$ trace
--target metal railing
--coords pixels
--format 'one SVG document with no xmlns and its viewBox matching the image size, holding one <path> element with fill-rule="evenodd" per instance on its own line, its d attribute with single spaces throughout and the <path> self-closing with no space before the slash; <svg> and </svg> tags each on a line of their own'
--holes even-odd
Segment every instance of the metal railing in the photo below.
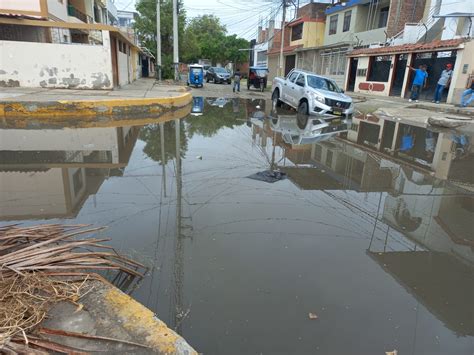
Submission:
<svg viewBox="0 0 474 355">
<path fill-rule="evenodd" d="M 67 8 L 69 17 L 70 16 L 75 17 L 85 23 L 92 23 L 94 22 L 91 16 L 89 16 L 85 14 L 73 6 L 69 4 Z"/>
<path fill-rule="evenodd" d="M 415 43 L 417 43 L 421 38 L 425 37 L 428 32 L 438 20 L 438 19 L 433 16 L 439 14 L 440 8 L 439 6 L 432 6 L 428 14 L 427 15 L 426 19 L 423 19 L 414 25 L 415 29 L 412 30 L 412 34 L 411 38 L 415 38 Z M 393 44 L 400 44 L 407 43 L 404 41 L 405 37 L 405 28 L 391 38 L 390 41 Z M 409 22 L 405 25 L 411 25 Z"/>
</svg>

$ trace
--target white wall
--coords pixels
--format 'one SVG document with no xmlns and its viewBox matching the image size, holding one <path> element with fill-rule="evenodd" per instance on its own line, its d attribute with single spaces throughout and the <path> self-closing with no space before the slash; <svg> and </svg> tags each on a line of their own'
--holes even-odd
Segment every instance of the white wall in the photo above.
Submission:
<svg viewBox="0 0 474 355">
<path fill-rule="evenodd" d="M 48 13 L 53 16 L 63 21 L 68 21 L 67 4 L 67 0 L 63 0 L 62 3 L 58 0 L 49 0 L 47 1 L 48 9 Z"/>
<path fill-rule="evenodd" d="M 117 42 L 117 55 L 118 63 L 119 85 L 121 86 L 129 83 L 129 70 L 128 59 L 128 55 L 118 50 L 119 47 Z"/>
<path fill-rule="evenodd" d="M 40 0 L 23 0 L 21 1 L 17 0 L 1 0 L 0 3 L 0 8 L 3 9 L 8 10 L 27 11 L 31 11 L 40 12 L 41 10 Z"/>
<path fill-rule="evenodd" d="M 0 41 L 0 86 L 42 87 L 55 88 L 102 89 L 113 89 L 113 83 L 109 31 L 102 31 L 103 37 L 103 45 L 69 44 L 36 43 L 32 42 Z"/>
</svg>

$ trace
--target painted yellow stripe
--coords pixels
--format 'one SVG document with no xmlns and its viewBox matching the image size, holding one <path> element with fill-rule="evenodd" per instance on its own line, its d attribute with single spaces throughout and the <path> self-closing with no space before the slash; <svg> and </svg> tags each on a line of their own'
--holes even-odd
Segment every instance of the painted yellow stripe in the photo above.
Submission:
<svg viewBox="0 0 474 355">
<path fill-rule="evenodd" d="M 175 97 L 145 98 L 136 98 L 96 100 L 65 100 L 41 102 L 39 101 L 8 101 L 0 102 L 0 117 L 5 118 L 22 118 L 31 117 L 40 118 L 45 117 L 49 118 L 60 117 L 110 116 L 119 116 L 126 117 L 130 115 L 147 115 L 152 116 L 164 113 L 167 109 L 184 107 L 189 104 L 192 100 L 191 94 L 187 92 Z"/>
</svg>

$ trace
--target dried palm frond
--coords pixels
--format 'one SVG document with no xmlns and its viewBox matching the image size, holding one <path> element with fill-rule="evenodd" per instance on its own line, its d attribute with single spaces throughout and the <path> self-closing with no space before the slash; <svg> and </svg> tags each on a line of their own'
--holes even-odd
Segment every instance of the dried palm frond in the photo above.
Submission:
<svg viewBox="0 0 474 355">
<path fill-rule="evenodd" d="M 34 329 L 42 322 L 52 304 L 62 301 L 68 301 L 76 304 L 83 295 L 90 291 L 88 280 L 93 278 L 103 280 L 100 276 L 90 272 L 102 270 L 116 270 L 132 276 L 143 277 L 143 265 L 118 254 L 109 246 L 100 244 L 109 240 L 105 238 L 78 237 L 97 232 L 105 228 L 91 228 L 87 225 L 68 225 L 50 224 L 27 227 L 12 225 L 0 227 L 0 352 L 11 353 L 24 353 L 26 348 L 28 352 L 42 354 L 44 350 L 71 353 L 84 353 L 79 349 L 74 349 L 31 335 Z"/>
</svg>

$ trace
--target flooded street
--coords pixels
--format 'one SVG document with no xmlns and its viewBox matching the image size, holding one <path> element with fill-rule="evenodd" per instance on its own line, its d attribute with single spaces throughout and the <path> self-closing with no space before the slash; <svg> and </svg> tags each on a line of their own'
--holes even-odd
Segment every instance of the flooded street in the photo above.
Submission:
<svg viewBox="0 0 474 355">
<path fill-rule="evenodd" d="M 175 329 L 197 350 L 205 354 L 380 354 L 397 349 L 399 354 L 474 354 L 474 126 L 456 130 L 436 130 L 397 120 L 380 120 L 370 115 L 328 125 L 283 109 L 273 112 L 270 101 L 194 98 L 192 113 L 181 120 L 144 121 L 135 127 L 132 120 L 94 123 L 64 127 L 54 122 L 0 123 L 0 224 L 36 224 L 40 223 L 89 224 L 108 227 L 101 235 L 111 237 L 110 246 L 149 267 L 148 275 L 138 283 L 122 283 L 122 289 L 155 312 L 171 328 Z M 282 175 L 254 174 L 277 169 Z"/>
</svg>

